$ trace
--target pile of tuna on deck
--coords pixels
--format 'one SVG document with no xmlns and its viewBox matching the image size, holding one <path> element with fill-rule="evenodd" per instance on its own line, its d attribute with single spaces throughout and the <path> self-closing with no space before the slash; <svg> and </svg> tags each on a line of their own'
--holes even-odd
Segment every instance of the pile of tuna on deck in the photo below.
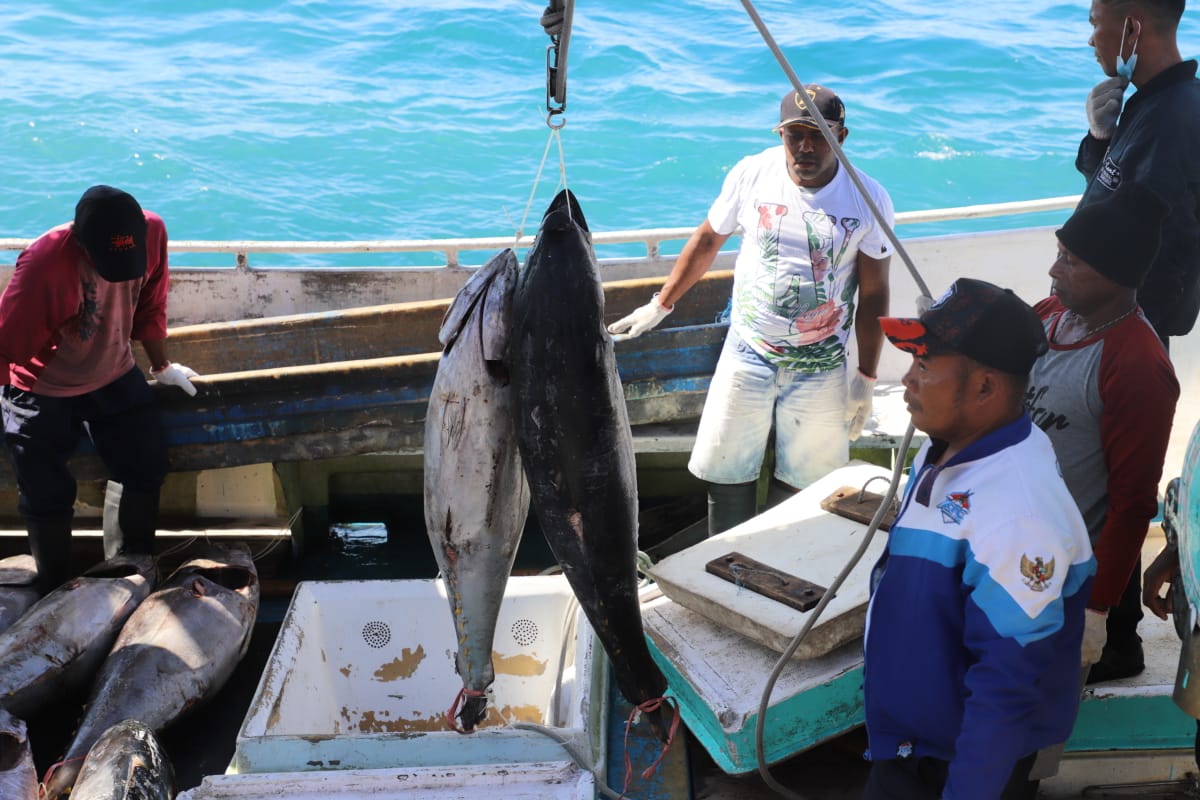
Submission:
<svg viewBox="0 0 1200 800">
<path fill-rule="evenodd" d="M 131 797 L 168 800 L 174 796 L 173 770 L 156 737 L 164 728 L 217 693 L 247 650 L 259 602 L 259 586 L 252 558 L 244 546 L 232 546 L 186 561 L 156 590 L 156 565 L 151 556 L 119 555 L 97 565 L 42 597 L 18 587 L 32 584 L 36 575 L 31 557 L 19 556 L 0 562 L 0 586 L 11 587 L 0 592 L 0 799 L 31 800 L 40 796 L 38 782 L 25 722 L 53 707 L 57 700 L 90 689 L 87 705 L 68 750 L 46 774 L 41 797 L 92 800 Z"/>
<path fill-rule="evenodd" d="M 634 707 L 651 703 L 663 695 L 667 685 L 644 640 L 637 590 L 637 496 L 633 441 L 611 340 L 603 324 L 603 291 L 587 225 L 574 194 L 564 188 L 550 204 L 522 270 L 511 248 L 496 255 L 468 281 L 450 304 L 438 337 L 444 348 L 431 395 L 425 430 L 425 513 L 427 530 L 446 586 L 459 644 L 455 665 L 464 683 L 457 717 L 464 731 L 471 731 L 486 716 L 487 691 L 494 680 L 492 650 L 497 616 L 530 504 L 553 553 L 607 655 L 620 692 Z M 659 710 L 646 715 L 659 738 L 667 738 Z"/>
</svg>

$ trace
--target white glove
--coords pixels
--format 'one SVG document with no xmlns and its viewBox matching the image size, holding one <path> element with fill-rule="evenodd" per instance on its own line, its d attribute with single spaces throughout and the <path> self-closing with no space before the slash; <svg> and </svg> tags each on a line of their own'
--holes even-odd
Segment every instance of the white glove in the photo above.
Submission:
<svg viewBox="0 0 1200 800">
<path fill-rule="evenodd" d="M 1091 90 L 1086 103 L 1087 118 L 1091 135 L 1098 140 L 1106 141 L 1112 138 L 1122 106 L 1124 92 L 1128 82 L 1124 77 L 1116 76 L 1101 81 Z"/>
<path fill-rule="evenodd" d="M 189 379 L 199 377 L 197 373 L 188 367 L 177 363 L 169 363 L 166 367 L 158 371 L 151 369 L 150 374 L 159 384 L 171 385 L 179 387 L 190 396 L 196 396 L 197 390 Z"/>
<path fill-rule="evenodd" d="M 934 301 L 933 297 L 923 294 L 918 296 L 916 300 L 917 314 L 920 316 L 930 309 Z"/>
<path fill-rule="evenodd" d="M 629 315 L 608 326 L 608 333 L 613 334 L 621 334 L 628 331 L 627 335 L 621 338 L 634 338 L 654 328 L 667 316 L 673 311 L 673 307 L 667 308 L 661 305 L 658 299 L 660 293 L 655 293 L 649 303 L 638 308 Z"/>
<path fill-rule="evenodd" d="M 1088 608 L 1085 612 L 1085 622 L 1081 648 L 1081 665 L 1088 668 L 1099 661 L 1107 638 L 1106 624 L 1107 620 L 1107 612 L 1098 611 Z"/>
<path fill-rule="evenodd" d="M 846 420 L 849 424 L 848 434 L 850 441 L 855 441 L 860 435 L 864 425 L 871 413 L 872 408 L 873 390 L 876 383 L 876 378 L 865 375 L 860 369 L 856 369 L 854 375 L 850 378 L 847 389 Z"/>
</svg>

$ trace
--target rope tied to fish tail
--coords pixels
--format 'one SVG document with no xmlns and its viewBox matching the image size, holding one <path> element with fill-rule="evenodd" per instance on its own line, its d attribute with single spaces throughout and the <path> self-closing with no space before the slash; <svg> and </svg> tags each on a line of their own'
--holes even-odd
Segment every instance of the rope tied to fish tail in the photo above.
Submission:
<svg viewBox="0 0 1200 800">
<path fill-rule="evenodd" d="M 76 762 L 82 762 L 87 754 L 65 759 L 51 764 L 47 769 L 38 788 L 38 797 L 42 798 L 47 796 L 47 787 L 50 783 L 56 771 L 60 768 L 68 764 Z"/>
<path fill-rule="evenodd" d="M 486 696 L 486 692 L 462 687 L 456 695 L 451 705 L 445 713 L 446 717 L 446 721 L 450 728 L 456 732 L 463 735 L 469 735 L 474 729 L 468 730 L 460 726 L 456 721 L 456 716 L 463 706 L 465 698 L 472 697 L 482 697 Z"/>
<path fill-rule="evenodd" d="M 641 778 L 646 781 L 653 775 L 669 751 L 676 738 L 680 723 L 680 716 L 677 702 L 674 697 L 664 696 L 645 701 L 635 706 L 631 711 L 625 726 L 624 745 L 625 776 L 621 796 L 625 797 L 633 778 L 633 766 L 628 750 L 628 739 L 630 730 L 635 723 L 636 718 L 643 713 L 650 713 L 660 709 L 665 705 L 669 705 L 673 713 L 673 717 L 666 741 L 654 762 L 641 772 Z"/>
</svg>

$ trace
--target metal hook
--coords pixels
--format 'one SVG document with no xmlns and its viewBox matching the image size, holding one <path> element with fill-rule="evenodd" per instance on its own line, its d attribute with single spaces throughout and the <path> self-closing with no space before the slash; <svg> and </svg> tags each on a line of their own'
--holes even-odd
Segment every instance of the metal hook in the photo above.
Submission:
<svg viewBox="0 0 1200 800">
<path fill-rule="evenodd" d="M 861 487 L 857 502 L 861 503 L 864 502 L 867 488 L 871 483 L 877 480 L 883 480 L 887 481 L 890 479 L 886 476 L 880 475 L 876 475 L 867 480 Z"/>
<path fill-rule="evenodd" d="M 561 128 L 563 123 L 555 126 L 549 118 L 566 110 L 567 58 L 573 19 L 574 0 L 551 0 L 542 15 L 541 24 L 551 39 L 552 44 L 547 47 L 546 65 L 547 69 L 546 106 L 549 113 L 547 124 L 552 128 Z"/>
<path fill-rule="evenodd" d="M 558 46 L 553 44 L 547 47 L 546 55 L 547 63 L 546 108 L 548 112 L 547 124 L 552 128 L 561 128 L 563 124 L 555 125 L 551 124 L 551 117 L 564 113 L 566 106 L 565 66 L 558 58 Z"/>
</svg>

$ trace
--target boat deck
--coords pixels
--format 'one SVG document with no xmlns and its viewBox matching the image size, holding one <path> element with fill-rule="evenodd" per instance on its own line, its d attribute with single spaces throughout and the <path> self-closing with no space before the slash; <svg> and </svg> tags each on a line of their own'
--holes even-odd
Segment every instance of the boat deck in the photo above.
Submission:
<svg viewBox="0 0 1200 800">
<path fill-rule="evenodd" d="M 1190 744 L 1195 723 L 1176 709 L 1170 699 L 1179 645 L 1172 625 L 1149 616 L 1140 624 L 1150 666 L 1140 677 L 1088 687 L 1075 737 L 1059 776 L 1043 783 L 1043 798 L 1119 797 L 1200 798 Z M 260 541 L 254 552 L 277 557 L 279 562 L 264 572 L 263 601 L 249 651 L 219 696 L 161 737 L 175 765 L 180 791 L 197 786 L 205 775 L 222 773 L 233 756 L 234 742 L 277 637 L 296 581 L 317 578 L 428 577 L 428 565 L 399 555 L 412 548 L 396 547 L 381 536 L 375 543 L 364 543 L 340 553 L 309 554 L 300 559 L 291 558 L 278 538 L 272 550 L 267 538 Z M 780 796 L 755 772 L 727 775 L 685 727 L 680 740 L 650 779 L 634 778 L 627 796 L 633 800 L 696 798 L 700 800 L 763 800 Z M 860 757 L 867 743 L 861 726 L 854 729 L 772 766 L 774 780 L 802 796 L 830 800 L 858 798 L 869 767 Z M 37 767 L 43 773 L 68 745 L 82 699 L 75 696 L 29 722 Z M 619 793 L 624 775 L 623 700 L 613 692 L 608 781 Z M 629 742 L 629 750 L 637 774 L 658 755 L 657 742 Z M 165 542 L 183 545 L 201 532 L 178 530 L 164 533 Z M 1151 558 L 1163 544 L 1160 536 L 1150 537 L 1143 553 Z M 99 531 L 83 531 L 83 547 L 99 546 Z M 229 534 L 211 530 L 206 534 L 215 537 Z"/>
</svg>

